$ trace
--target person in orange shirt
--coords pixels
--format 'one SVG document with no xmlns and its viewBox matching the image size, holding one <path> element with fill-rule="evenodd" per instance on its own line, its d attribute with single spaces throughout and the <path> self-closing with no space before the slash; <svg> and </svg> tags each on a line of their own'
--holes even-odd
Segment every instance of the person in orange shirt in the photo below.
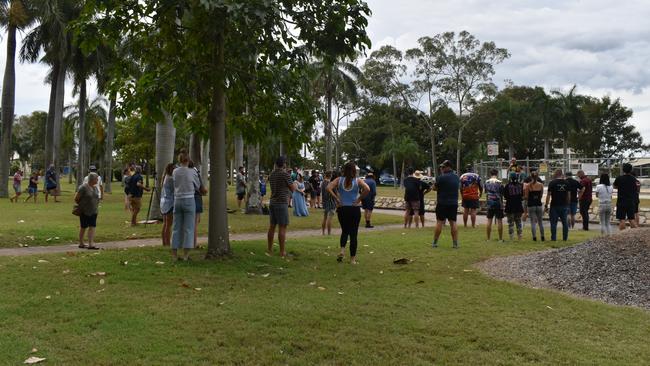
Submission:
<svg viewBox="0 0 650 366">
<path fill-rule="evenodd" d="M 481 179 L 479 175 L 473 172 L 473 167 L 468 166 L 465 173 L 460 177 L 460 191 L 462 199 L 463 215 L 463 222 L 465 227 L 467 227 L 468 217 L 471 217 L 472 228 L 474 228 L 476 224 L 476 215 L 479 208 L 479 199 L 483 192 L 483 189 Z"/>
</svg>

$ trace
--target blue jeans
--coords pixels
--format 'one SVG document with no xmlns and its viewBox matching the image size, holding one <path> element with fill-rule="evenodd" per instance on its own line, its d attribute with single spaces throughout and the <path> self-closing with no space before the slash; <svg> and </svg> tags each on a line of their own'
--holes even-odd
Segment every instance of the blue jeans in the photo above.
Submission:
<svg viewBox="0 0 650 366">
<path fill-rule="evenodd" d="M 569 227 L 568 224 L 567 215 L 569 210 L 569 206 L 557 206 L 555 207 L 550 207 L 549 215 L 551 230 L 551 240 L 554 241 L 556 240 L 557 227 L 558 219 L 561 220 L 563 228 L 563 239 L 565 242 L 568 238 Z"/>
<path fill-rule="evenodd" d="M 190 249 L 194 247 L 194 231 L 195 225 L 196 209 L 194 197 L 189 198 L 175 199 L 174 204 L 173 229 L 171 244 L 172 249 L 178 249 L 183 248 Z"/>
</svg>

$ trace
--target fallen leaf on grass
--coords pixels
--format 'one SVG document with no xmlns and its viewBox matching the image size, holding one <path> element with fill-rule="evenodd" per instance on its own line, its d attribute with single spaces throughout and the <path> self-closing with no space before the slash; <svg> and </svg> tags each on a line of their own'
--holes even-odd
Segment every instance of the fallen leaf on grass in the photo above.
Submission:
<svg viewBox="0 0 650 366">
<path fill-rule="evenodd" d="M 38 349 L 34 348 L 33 348 L 30 353 L 34 353 L 38 352 Z"/>
<path fill-rule="evenodd" d="M 21 219 L 22 220 L 19 220 L 16 222 L 20 224 L 25 223 L 25 221 Z"/>
<path fill-rule="evenodd" d="M 203 289 L 201 288 L 194 288 L 195 291 L 200 291 Z"/>
<path fill-rule="evenodd" d="M 75 254 L 77 253 L 68 251 L 67 253 L 66 251 L 66 255 L 70 257 L 75 256 L 77 255 Z"/>
<path fill-rule="evenodd" d="M 378 273 L 382 274 L 384 273 L 384 272 L 383 270 Z"/>
<path fill-rule="evenodd" d="M 126 266 L 128 263 L 128 261 L 121 261 L 120 264 Z"/>
<path fill-rule="evenodd" d="M 366 244 L 362 245 L 365 247 L 369 247 L 370 246 Z"/>
<path fill-rule="evenodd" d="M 156 261 L 155 264 L 159 265 L 163 265 L 166 263 L 161 261 Z"/>
<path fill-rule="evenodd" d="M 94 272 L 89 275 L 91 276 L 105 276 L 108 274 L 105 272 Z"/>
<path fill-rule="evenodd" d="M 48 300 L 52 298 L 50 297 L 52 296 L 48 295 L 44 298 L 47 299 L 48 299 Z"/>
<path fill-rule="evenodd" d="M 185 283 L 182 283 L 181 286 L 185 288 L 190 288 L 189 284 Z"/>
<path fill-rule="evenodd" d="M 67 274 L 70 273 L 70 270 L 68 269 L 62 271 L 63 274 Z"/>
<path fill-rule="evenodd" d="M 37 261 L 39 262 L 37 263 L 49 263 L 49 261 L 41 259 Z"/>
<path fill-rule="evenodd" d="M 546 306 L 548 309 L 553 310 L 555 310 L 550 306 Z"/>
<path fill-rule="evenodd" d="M 105 284 L 105 280 L 103 278 L 101 279 L 100 279 L 99 283 L 100 285 L 104 285 Z"/>
<path fill-rule="evenodd" d="M 322 291 L 326 290 L 326 288 L 324 287 L 319 286 L 318 289 Z"/>
<path fill-rule="evenodd" d="M 219 306 L 223 306 L 225 303 L 226 302 L 221 302 L 220 301 Z"/>
<path fill-rule="evenodd" d="M 473 270 L 469 270 L 465 269 L 465 270 L 462 271 L 464 272 L 473 272 Z"/>
<path fill-rule="evenodd" d="M 344 295 L 344 292 L 338 292 L 339 295 Z"/>
<path fill-rule="evenodd" d="M 398 258 L 400 259 L 396 259 L 392 262 L 395 264 L 399 264 L 402 265 L 411 263 L 413 261 L 407 258 Z"/>
<path fill-rule="evenodd" d="M 251 277 L 256 276 L 256 274 L 254 273 L 247 272 L 247 275 Z"/>
<path fill-rule="evenodd" d="M 316 282 L 310 282 L 309 285 L 311 286 L 315 286 L 316 284 Z"/>
<path fill-rule="evenodd" d="M 369 254 L 374 254 L 374 251 L 370 251 Z"/>
<path fill-rule="evenodd" d="M 34 364 L 42 362 L 46 360 L 46 358 L 42 358 L 31 356 L 33 357 L 30 357 L 24 361 L 24 364 Z"/>
<path fill-rule="evenodd" d="M 105 288 L 102 288 L 102 289 L 95 291 L 98 293 L 104 292 L 105 290 Z"/>
<path fill-rule="evenodd" d="M 270 275 L 270 273 L 268 273 L 260 275 L 265 278 L 269 277 Z"/>
<path fill-rule="evenodd" d="M 250 252 L 250 255 L 255 255 L 255 253 L 254 252 Z"/>
</svg>

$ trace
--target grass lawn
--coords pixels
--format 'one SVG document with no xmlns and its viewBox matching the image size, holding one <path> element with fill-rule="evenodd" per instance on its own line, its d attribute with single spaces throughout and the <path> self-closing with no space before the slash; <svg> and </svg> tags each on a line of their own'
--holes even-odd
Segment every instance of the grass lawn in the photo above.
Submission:
<svg viewBox="0 0 650 366">
<path fill-rule="evenodd" d="M 10 203 L 8 199 L 0 201 L 0 212 L 5 212 L 0 217 L 0 247 L 14 247 L 24 243 L 31 246 L 63 244 L 77 241 L 79 219 L 71 214 L 73 203 L 73 187 L 64 182 L 61 203 L 44 203 L 44 195 L 39 193 L 37 204 L 20 202 L 15 204 Z M 123 195 L 119 183 L 113 183 L 115 192 L 107 195 L 100 207 L 98 219 L 97 242 L 156 237 L 160 235 L 161 225 L 141 225 L 135 228 L 130 227 L 130 213 L 124 210 Z M 228 216 L 231 233 L 264 232 L 268 226 L 268 216 L 245 215 L 239 211 Z M 312 210 L 310 217 L 290 217 L 289 230 L 318 229 L 322 218 L 322 210 Z M 372 223 L 377 225 L 401 223 L 401 218 L 390 215 L 374 214 Z M 143 207 L 138 219 L 145 220 L 150 197 L 148 193 L 143 198 Z M 207 216 L 204 216 L 199 227 L 199 235 L 208 235 Z M 228 192 L 228 208 L 237 208 L 235 192 Z M 207 215 L 208 197 L 204 197 L 204 205 Z M 265 202 L 269 203 L 267 195 Z M 24 194 L 21 198 L 28 197 Z"/>
<path fill-rule="evenodd" d="M 295 256 L 291 262 L 263 255 L 263 242 L 236 242 L 234 258 L 210 263 L 199 259 L 202 253 L 194 253 L 195 262 L 172 265 L 164 248 L 143 248 L 66 256 L 56 255 L 0 259 L 0 274 L 4 280 L 0 300 L 0 364 L 18 364 L 29 357 L 31 348 L 39 349 L 34 355 L 47 358 L 46 364 L 77 365 L 214 365 L 218 364 L 257 365 L 287 364 L 292 365 L 454 365 L 594 364 L 642 365 L 650 361 L 650 312 L 579 299 L 551 291 L 531 289 L 489 279 L 471 265 L 492 256 L 508 255 L 549 247 L 530 241 L 513 244 L 484 243 L 484 230 L 461 229 L 461 250 L 452 250 L 448 232 L 444 233 L 440 249 L 430 249 L 431 229 L 407 231 L 395 230 L 360 237 L 359 266 L 336 263 L 337 238 L 289 239 L 288 246 Z M 569 245 L 586 239 L 588 234 L 572 230 Z M 409 265 L 392 265 L 392 260 L 401 256 L 416 260 Z M 108 273 L 103 277 L 89 275 L 99 271 Z"/>
</svg>

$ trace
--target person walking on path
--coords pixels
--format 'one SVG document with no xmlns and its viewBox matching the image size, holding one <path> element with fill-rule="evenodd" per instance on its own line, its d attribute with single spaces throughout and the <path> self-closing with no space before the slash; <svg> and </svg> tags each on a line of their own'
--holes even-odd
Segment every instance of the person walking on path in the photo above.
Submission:
<svg viewBox="0 0 650 366">
<path fill-rule="evenodd" d="M 297 174 L 297 181 L 296 190 L 292 192 L 293 200 L 294 212 L 294 216 L 304 217 L 309 216 L 309 212 L 306 201 L 305 196 L 305 183 L 302 174 Z"/>
<path fill-rule="evenodd" d="M 341 251 L 337 257 L 338 262 L 343 261 L 345 254 L 345 249 L 349 237 L 350 245 L 350 264 L 357 264 L 356 257 L 358 242 L 358 230 L 361 217 L 361 212 L 360 207 L 362 200 L 369 194 L 369 186 L 361 179 L 357 178 L 356 173 L 356 164 L 353 162 L 348 162 L 343 167 L 342 176 L 335 179 L 328 185 L 328 193 L 333 196 L 337 204 L 337 215 L 341 228 L 340 245 Z"/>
<path fill-rule="evenodd" d="M 162 236 L 162 240 L 163 246 L 171 246 L 171 233 L 173 222 L 174 194 L 174 188 L 173 173 L 175 166 L 173 163 L 169 163 L 165 168 L 161 193 L 160 209 L 163 217 Z"/>
<path fill-rule="evenodd" d="M 639 187 L 637 184 L 637 180 L 632 174 L 632 165 L 628 163 L 624 163 L 622 168 L 624 174 L 616 178 L 613 185 L 617 192 L 616 218 L 619 220 L 619 230 L 625 230 L 626 226 L 625 223 L 626 218 L 629 223 L 631 228 L 636 228 L 636 212 L 638 192 Z"/>
<path fill-rule="evenodd" d="M 483 189 L 481 179 L 479 175 L 473 172 L 473 167 L 468 166 L 465 173 L 460 178 L 461 187 L 460 190 L 462 200 L 463 214 L 463 219 L 464 227 L 467 227 L 468 219 L 471 216 L 471 227 L 475 229 L 477 212 L 479 208 L 479 200 L 483 193 Z"/>
<path fill-rule="evenodd" d="M 57 197 L 58 195 L 57 189 L 58 185 L 57 174 L 55 168 L 53 164 L 51 164 L 46 172 L 45 177 L 45 201 L 47 204 L 49 195 L 52 195 L 54 198 L 54 202 L 56 203 L 60 202 Z"/>
<path fill-rule="evenodd" d="M 246 189 L 247 185 L 246 178 L 246 174 L 243 166 L 239 166 L 236 178 L 236 192 L 238 208 L 241 209 L 241 206 L 246 194 Z"/>
<path fill-rule="evenodd" d="M 583 188 L 579 181 L 573 178 L 573 173 L 567 171 L 565 179 L 568 185 L 568 190 L 570 194 L 570 198 L 569 213 L 570 217 L 569 222 L 572 229 L 575 225 L 575 216 L 578 210 L 578 198 L 581 193 Z"/>
<path fill-rule="evenodd" d="M 96 173 L 90 173 L 88 177 L 88 181 L 80 186 L 75 195 L 74 200 L 77 204 L 79 209 L 80 228 L 79 235 L 79 248 L 95 250 L 100 248 L 94 246 L 94 240 L 98 213 L 99 197 L 97 186 L 99 177 Z M 88 245 L 84 245 L 84 237 L 87 230 Z"/>
<path fill-rule="evenodd" d="M 142 166 L 136 166 L 134 175 L 130 177 L 129 182 L 130 205 L 131 211 L 131 226 L 137 226 L 137 217 L 140 211 L 142 206 L 142 202 L 143 192 L 145 191 L 149 192 L 150 188 L 144 186 L 143 178 L 141 174 L 142 172 Z"/>
<path fill-rule="evenodd" d="M 590 207 L 592 203 L 593 185 L 591 179 L 585 174 L 583 170 L 578 170 L 577 175 L 582 188 L 579 194 L 578 200 L 579 202 L 579 211 L 581 215 L 583 230 L 588 231 L 589 229 L 589 213 Z"/>
<path fill-rule="evenodd" d="M 558 220 L 561 220 L 563 227 L 563 239 L 564 241 L 568 240 L 569 224 L 567 216 L 571 200 L 569 184 L 563 177 L 563 173 L 561 169 L 558 169 L 554 172 L 553 179 L 549 184 L 545 205 L 545 211 L 549 211 L 549 216 L 551 231 L 551 241 L 557 241 L 557 226 Z M 549 200 L 550 202 L 550 211 L 549 208 Z"/>
<path fill-rule="evenodd" d="M 405 213 L 404 214 L 404 228 L 411 227 L 414 217 L 416 217 L 415 222 L 416 228 L 419 228 L 419 222 L 418 218 L 420 209 L 420 189 L 425 190 L 429 188 L 426 184 L 416 177 L 414 175 L 415 171 L 411 166 L 407 170 L 408 177 L 404 179 L 403 183 L 404 189 Z"/>
<path fill-rule="evenodd" d="M 286 243 L 286 230 L 289 223 L 288 204 L 291 193 L 296 190 L 296 186 L 291 179 L 290 175 L 286 172 L 285 167 L 286 161 L 284 157 L 279 157 L 276 161 L 275 168 L 271 173 L 269 177 L 269 184 L 271 189 L 271 193 L 269 209 L 270 225 L 267 234 L 267 254 L 272 256 L 273 250 L 273 242 L 276 227 L 279 227 L 278 234 L 278 239 L 280 250 L 280 256 L 285 258 L 286 254 L 285 241 Z"/>
<path fill-rule="evenodd" d="M 599 183 L 596 187 L 595 191 L 599 204 L 599 220 L 601 228 L 601 235 L 611 235 L 612 231 L 611 227 L 612 207 L 612 202 L 613 188 L 610 182 L 610 178 L 608 174 L 604 173 L 600 177 Z"/>
<path fill-rule="evenodd" d="M 538 171 L 536 168 L 531 168 L 530 173 L 530 182 L 524 186 L 524 206 L 530 220 L 533 241 L 537 241 L 537 232 L 536 227 L 539 226 L 539 230 L 541 241 L 545 241 L 545 237 L 543 221 L 543 215 L 544 213 L 542 200 L 544 189 L 544 185 L 539 178 Z"/>
<path fill-rule="evenodd" d="M 523 229 L 522 222 L 522 216 L 524 212 L 523 207 L 523 184 L 520 182 L 518 174 L 514 172 L 510 172 L 509 177 L 509 183 L 504 188 L 504 198 L 506 202 L 505 207 L 505 212 L 507 216 L 508 225 L 508 229 L 510 240 L 514 240 L 515 228 L 516 230 L 518 240 L 522 240 L 522 233 Z"/>
<path fill-rule="evenodd" d="M 458 231 L 456 222 L 457 216 L 460 185 L 460 179 L 453 171 L 450 160 L 445 160 L 440 166 L 441 174 L 436 177 L 435 188 L 437 192 L 437 199 L 435 212 L 436 214 L 436 225 L 432 247 L 437 248 L 442 229 L 447 220 L 450 226 L 454 249 L 459 249 L 458 236 Z"/>
<path fill-rule="evenodd" d="M 316 170 L 312 170 L 311 175 L 308 180 L 309 185 L 310 183 L 311 189 L 309 192 L 310 198 L 310 206 L 313 208 L 320 208 L 321 206 L 320 198 L 321 194 L 321 180 L 319 172 Z"/>
<path fill-rule="evenodd" d="M 22 193 L 22 183 L 23 177 L 22 172 L 19 168 L 15 173 L 13 177 L 13 187 L 15 194 L 14 196 L 10 198 L 10 201 L 16 203 L 18 202 L 18 199 Z"/>
<path fill-rule="evenodd" d="M 37 200 L 38 188 L 38 172 L 34 171 L 31 175 L 29 180 L 28 191 L 29 196 L 26 198 L 24 202 L 28 202 L 33 196 L 33 200 L 35 204 Z"/>
<path fill-rule="evenodd" d="M 321 225 L 322 233 L 324 236 L 327 229 L 327 235 L 331 235 L 331 224 L 332 218 L 336 212 L 336 202 L 334 198 L 328 191 L 328 187 L 331 181 L 334 177 L 332 171 L 327 171 L 325 174 L 324 179 L 321 186 L 321 195 L 323 208 L 324 210 L 322 223 Z"/>
<path fill-rule="evenodd" d="M 501 181 L 498 177 L 498 171 L 492 168 L 490 172 L 491 178 L 485 182 L 485 189 L 487 201 L 487 218 L 488 220 L 486 230 L 488 242 L 491 238 L 492 226 L 493 220 L 496 220 L 498 232 L 499 242 L 503 242 L 503 220 L 504 216 L 503 197 L 504 188 Z"/>
<path fill-rule="evenodd" d="M 189 167 L 190 161 L 187 151 L 182 150 L 178 157 L 179 165 L 173 172 L 172 176 L 174 187 L 174 192 L 173 229 L 171 241 L 172 260 L 179 260 L 178 253 L 179 249 L 183 248 L 183 259 L 188 261 L 190 251 L 194 246 L 194 236 L 196 209 L 195 192 L 200 189 L 201 183 L 197 171 Z"/>
<path fill-rule="evenodd" d="M 374 208 L 375 203 L 375 199 L 377 192 L 377 187 L 376 183 L 374 179 L 374 174 L 370 171 L 365 178 L 365 182 L 369 188 L 369 192 L 367 196 L 362 200 L 362 207 L 364 211 L 365 225 L 366 228 L 375 228 L 371 223 L 371 219 Z"/>
</svg>

